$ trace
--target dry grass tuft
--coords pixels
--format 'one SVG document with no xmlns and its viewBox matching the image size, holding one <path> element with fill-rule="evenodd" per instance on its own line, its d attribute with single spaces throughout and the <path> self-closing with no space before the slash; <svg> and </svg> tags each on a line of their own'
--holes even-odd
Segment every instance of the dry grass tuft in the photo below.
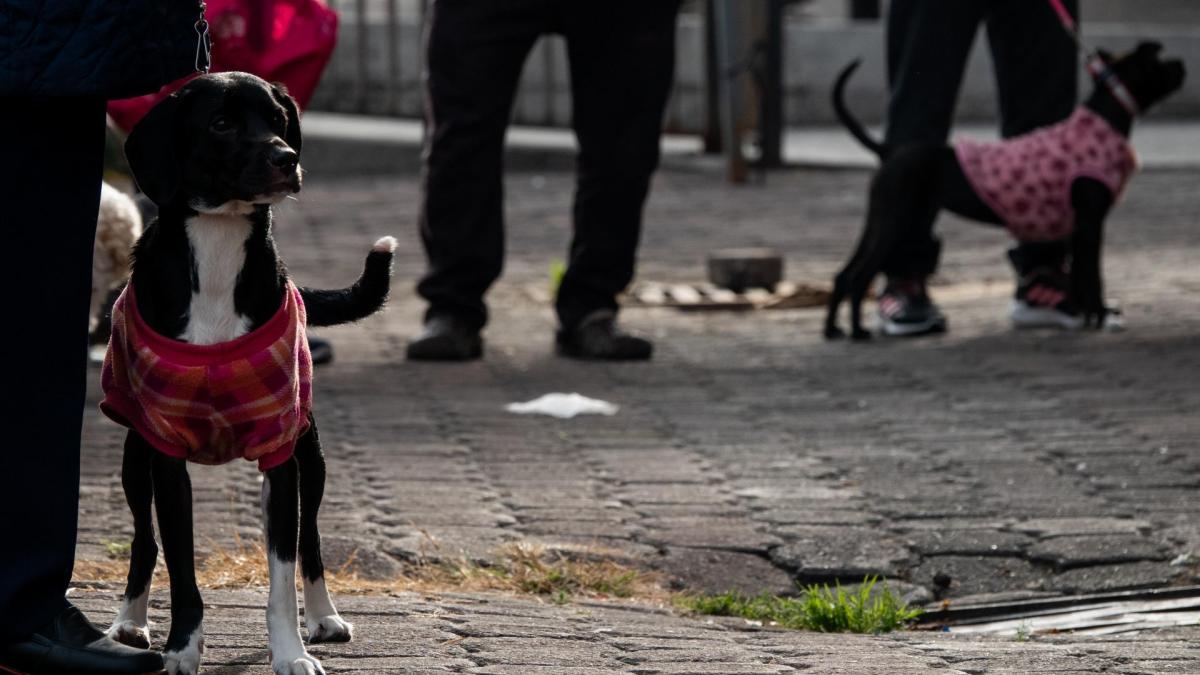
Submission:
<svg viewBox="0 0 1200 675">
<path fill-rule="evenodd" d="M 463 557 L 449 560 L 422 562 L 408 566 L 402 574 L 386 580 L 364 579 L 357 573 L 353 554 L 339 569 L 326 571 L 326 581 L 332 593 L 347 595 L 384 595 L 408 592 L 436 593 L 441 592 L 489 591 L 544 597 L 560 604 L 575 598 L 615 598 L 665 601 L 669 595 L 660 585 L 658 576 L 621 564 L 599 553 L 585 549 L 570 555 L 563 551 L 549 551 L 533 544 L 519 543 L 500 548 L 490 563 L 482 564 Z M 200 587 L 206 589 L 264 588 L 269 584 L 266 550 L 257 542 L 248 544 L 238 540 L 233 548 L 216 548 L 197 568 L 197 580 Z M 127 560 L 112 553 L 108 560 L 77 560 L 74 572 L 75 583 L 120 583 L 127 572 Z M 164 566 L 159 564 L 155 573 L 154 584 L 165 585 L 168 581 Z"/>
</svg>

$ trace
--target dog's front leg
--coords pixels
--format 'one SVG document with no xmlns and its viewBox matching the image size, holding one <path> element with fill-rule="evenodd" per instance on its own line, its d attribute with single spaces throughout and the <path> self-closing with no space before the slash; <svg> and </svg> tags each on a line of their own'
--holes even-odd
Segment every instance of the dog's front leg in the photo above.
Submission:
<svg viewBox="0 0 1200 675">
<path fill-rule="evenodd" d="M 298 536 L 299 494 L 297 466 L 295 459 L 290 460 L 266 472 L 263 486 L 262 501 L 270 578 L 267 619 L 272 670 L 277 675 L 325 675 L 318 660 L 307 654 L 300 635 L 297 598 L 295 581 Z"/>
<path fill-rule="evenodd" d="M 318 514 L 322 500 L 326 474 L 325 459 L 322 452 L 315 420 L 310 415 L 310 427 L 297 442 L 295 456 L 299 473 L 300 514 L 299 551 L 303 582 L 305 622 L 310 643 L 331 642 L 349 642 L 352 638 L 353 626 L 339 615 L 326 586 L 318 526 Z"/>
<path fill-rule="evenodd" d="M 150 635 L 148 625 L 148 603 L 150 587 L 158 552 L 154 537 L 152 516 L 153 488 L 152 462 L 156 451 L 137 431 L 130 430 L 126 436 L 122 467 L 122 484 L 127 502 L 133 516 L 135 531 L 130 551 L 130 565 L 126 587 L 120 612 L 107 632 L 108 636 L 118 642 L 144 650 L 150 648 Z"/>
<path fill-rule="evenodd" d="M 1101 263 L 1103 243 L 1104 223 L 1114 201 L 1111 191 L 1102 183 L 1090 178 L 1077 179 L 1072 188 L 1071 197 L 1076 219 L 1071 242 L 1072 255 L 1071 268 L 1071 300 L 1082 312 L 1086 327 L 1103 328 L 1108 310 L 1105 304 Z"/>
<path fill-rule="evenodd" d="M 172 458 L 156 451 L 152 455 L 153 487 L 165 559 L 170 577 L 171 627 L 163 654 L 168 675 L 194 675 L 198 674 L 203 648 L 203 605 L 195 578 L 191 484 L 184 460 Z"/>
</svg>

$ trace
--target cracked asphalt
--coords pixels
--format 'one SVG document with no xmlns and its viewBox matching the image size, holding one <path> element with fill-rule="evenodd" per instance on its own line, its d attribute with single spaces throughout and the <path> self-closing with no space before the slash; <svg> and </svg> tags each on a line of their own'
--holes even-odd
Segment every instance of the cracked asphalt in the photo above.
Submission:
<svg viewBox="0 0 1200 675">
<path fill-rule="evenodd" d="M 363 575 L 389 577 L 406 561 L 464 555 L 483 560 L 508 541 L 600 549 L 631 564 L 661 571 L 676 589 L 787 592 L 798 582 L 856 581 L 867 575 L 886 575 L 911 601 L 1002 599 L 1195 583 L 1200 542 L 1196 513 L 1200 332 L 1196 171 L 1155 171 L 1138 175 L 1109 223 L 1105 260 L 1108 293 L 1125 309 L 1127 331 L 1097 333 L 1013 332 L 1005 318 L 1012 287 L 1002 232 L 945 218 L 943 267 L 932 292 L 950 317 L 950 334 L 922 340 L 828 343 L 820 338 L 820 309 L 703 313 L 631 307 L 621 315 L 626 326 L 657 338 L 656 358 L 648 364 L 587 364 L 553 356 L 554 317 L 547 302 L 550 266 L 566 254 L 572 176 L 518 172 L 508 177 L 508 262 L 505 277 L 492 293 L 486 359 L 468 364 L 409 364 L 402 359 L 405 340 L 417 329 L 422 307 L 412 288 L 424 264 L 415 228 L 419 182 L 412 176 L 334 179 L 313 175 L 299 202 L 280 211 L 275 235 L 294 277 L 305 285 L 332 286 L 350 283 L 375 237 L 391 233 L 400 239 L 392 301 L 384 315 L 321 334 L 334 342 L 338 360 L 316 373 L 316 406 L 330 467 L 322 523 L 332 565 L 353 555 Z M 1195 628 L 1102 639 L 1060 638 L 1023 643 L 923 634 L 853 638 L 773 631 L 619 603 L 550 604 L 502 596 L 347 598 L 341 604 L 360 627 L 356 644 L 319 650 L 334 672 L 640 673 L 913 672 L 1200 672 Z M 860 228 L 868 173 L 856 171 L 789 171 L 770 175 L 764 184 L 734 188 L 700 166 L 659 175 L 647 212 L 639 278 L 652 281 L 701 282 L 706 252 L 724 247 L 771 246 L 785 254 L 789 279 L 825 282 L 849 253 Z M 121 431 L 97 414 L 98 373 L 94 373 L 85 429 L 80 556 L 97 559 L 132 533 L 119 482 Z M 240 465 L 193 470 L 199 551 L 261 535 L 256 469 Z M 261 591 L 210 593 L 209 672 L 265 672 Z M 574 392 L 620 404 L 618 416 L 567 420 L 510 415 L 502 406 L 553 391 Z M 115 588 L 79 592 L 82 603 L 100 620 L 117 609 Z M 155 594 L 159 621 L 166 596 Z"/>
</svg>

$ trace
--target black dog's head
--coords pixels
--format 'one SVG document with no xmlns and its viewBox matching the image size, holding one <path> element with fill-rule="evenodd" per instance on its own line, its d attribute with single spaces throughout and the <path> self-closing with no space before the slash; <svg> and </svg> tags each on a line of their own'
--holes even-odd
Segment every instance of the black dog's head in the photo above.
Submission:
<svg viewBox="0 0 1200 675">
<path fill-rule="evenodd" d="M 126 141 L 125 150 L 131 170 L 141 190 L 159 206 L 182 205 L 200 212 L 237 212 L 252 209 L 253 205 L 277 203 L 289 193 L 300 191 L 301 181 L 299 158 L 302 143 L 297 105 L 280 85 L 273 85 L 251 74 L 232 72 L 199 76 L 159 103 L 136 125 Z"/>
<path fill-rule="evenodd" d="M 1162 45 L 1156 42 L 1144 42 L 1139 44 L 1135 50 L 1117 57 L 1103 50 L 1098 51 L 1101 57 L 1135 98 L 1140 109 L 1144 111 L 1181 88 L 1186 76 L 1184 64 L 1179 59 L 1167 60 L 1161 59 Z"/>
</svg>

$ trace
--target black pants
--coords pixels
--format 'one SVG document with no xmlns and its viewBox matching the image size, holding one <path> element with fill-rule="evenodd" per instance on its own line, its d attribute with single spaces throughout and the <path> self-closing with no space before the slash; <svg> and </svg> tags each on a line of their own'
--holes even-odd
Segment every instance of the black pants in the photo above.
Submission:
<svg viewBox="0 0 1200 675">
<path fill-rule="evenodd" d="M 1077 103 L 1078 53 L 1047 0 L 892 0 L 888 18 L 887 53 L 890 94 L 886 140 L 889 148 L 913 142 L 945 143 L 948 137 L 965 68 L 980 23 L 986 26 L 998 93 L 1002 137 L 1009 138 L 1068 118 Z M 936 269 L 941 242 L 932 237 L 900 247 L 884 267 L 885 273 L 894 278 L 924 278 Z M 1069 12 L 1078 17 L 1078 0 L 1065 0 Z"/>
<path fill-rule="evenodd" d="M 573 125 L 579 146 L 574 212 L 574 237 L 556 305 L 561 324 L 570 328 L 594 310 L 617 310 L 616 296 L 632 280 L 644 204 L 658 160 L 663 116 L 673 76 L 677 0 L 434 0 L 427 41 L 427 137 L 421 231 L 429 266 L 417 289 L 430 304 L 427 316 L 452 313 L 481 328 L 488 320 L 483 295 L 501 273 L 504 249 L 503 196 L 503 142 L 519 77 L 526 57 L 541 34 L 560 33 L 566 38 L 573 100 Z"/>
<path fill-rule="evenodd" d="M 4 296 L 3 322 L 0 326 L 0 567 L 0 642 L 16 640 L 43 626 L 62 608 L 74 561 L 77 522 L 81 429 L 87 370 L 86 354 L 92 251 L 98 208 L 104 144 L 104 101 L 97 99 L 0 99 L 0 237 L 5 253 L 0 269 L 0 283 Z"/>
</svg>

